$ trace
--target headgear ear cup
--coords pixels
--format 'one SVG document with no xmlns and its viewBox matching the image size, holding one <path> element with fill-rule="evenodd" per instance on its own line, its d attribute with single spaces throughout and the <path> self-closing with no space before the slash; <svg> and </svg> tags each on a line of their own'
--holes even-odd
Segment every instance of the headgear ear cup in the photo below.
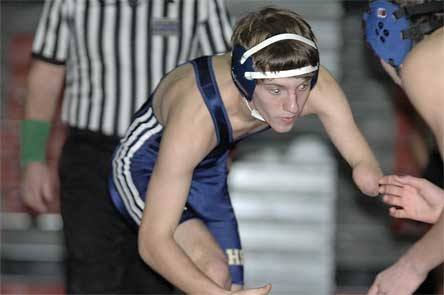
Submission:
<svg viewBox="0 0 444 295">
<path fill-rule="evenodd" d="M 367 42 L 370 46 L 373 52 L 379 57 L 388 63 L 396 67 L 400 66 L 411 49 L 413 45 L 412 40 L 403 38 L 403 31 L 409 28 L 410 24 L 409 20 L 405 17 L 398 18 L 393 14 L 400 9 L 400 6 L 394 3 L 384 0 L 371 1 L 368 11 L 364 13 L 363 17 L 364 35 Z"/>
<path fill-rule="evenodd" d="M 315 71 L 310 83 L 310 89 L 313 89 L 316 84 L 318 80 L 319 73 L 319 69 L 316 71 Z"/>
<path fill-rule="evenodd" d="M 239 45 L 235 45 L 232 50 L 232 59 L 231 63 L 232 77 L 236 85 L 247 100 L 251 100 L 257 82 L 253 79 L 249 80 L 245 77 L 245 73 L 250 71 L 254 71 L 253 66 L 253 62 L 252 57 L 247 58 L 245 62 L 241 64 L 242 57 L 246 51 L 243 47 Z"/>
</svg>

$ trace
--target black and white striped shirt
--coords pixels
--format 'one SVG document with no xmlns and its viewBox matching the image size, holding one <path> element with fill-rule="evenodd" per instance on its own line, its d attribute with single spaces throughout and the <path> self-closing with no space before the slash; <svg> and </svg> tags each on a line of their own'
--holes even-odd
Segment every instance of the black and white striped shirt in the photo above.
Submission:
<svg viewBox="0 0 444 295">
<path fill-rule="evenodd" d="M 110 135 L 122 136 L 129 125 L 131 116 L 146 99 L 164 74 L 176 66 L 194 57 L 199 53 L 206 55 L 229 51 L 231 31 L 231 21 L 223 0 L 54 0 L 46 0 L 35 37 L 33 47 L 33 57 L 52 63 L 65 65 L 66 75 L 64 98 L 62 110 L 62 120 L 70 126 Z"/>
</svg>

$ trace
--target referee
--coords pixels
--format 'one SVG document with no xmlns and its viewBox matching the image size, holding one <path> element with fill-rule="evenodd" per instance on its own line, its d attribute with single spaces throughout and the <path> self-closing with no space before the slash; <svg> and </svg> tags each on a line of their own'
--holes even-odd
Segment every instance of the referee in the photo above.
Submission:
<svg viewBox="0 0 444 295">
<path fill-rule="evenodd" d="M 59 165 L 61 200 L 61 212 L 63 220 L 67 254 L 66 261 L 66 293 L 169 293 L 172 287 L 146 266 L 139 257 L 137 246 L 137 230 L 131 227 L 115 213 L 108 195 L 107 182 L 111 161 L 112 152 L 129 124 L 133 113 L 138 109 L 166 72 L 199 54 L 208 55 L 228 51 L 231 32 L 231 23 L 224 0 L 46 0 L 34 39 L 32 53 L 33 59 L 28 79 L 24 119 L 22 123 L 22 148 L 21 159 L 23 168 L 22 197 L 27 206 L 39 213 L 47 211 L 49 203 L 56 197 L 52 191 L 58 185 L 51 177 L 45 153 L 48 137 L 58 98 L 63 89 L 63 98 L 61 114 L 62 121 L 69 127 L 69 133 L 63 148 Z"/>
</svg>

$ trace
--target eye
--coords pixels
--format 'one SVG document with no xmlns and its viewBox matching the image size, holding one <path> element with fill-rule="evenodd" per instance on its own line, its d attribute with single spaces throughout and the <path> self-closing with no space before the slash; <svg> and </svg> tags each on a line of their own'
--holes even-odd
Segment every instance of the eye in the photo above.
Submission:
<svg viewBox="0 0 444 295">
<path fill-rule="evenodd" d="M 278 88 L 271 88 L 270 87 L 269 92 L 274 95 L 279 95 L 281 92 L 282 91 Z"/>
<path fill-rule="evenodd" d="M 308 83 L 304 83 L 300 85 L 299 84 L 298 90 L 303 91 L 307 89 L 308 87 Z"/>
</svg>

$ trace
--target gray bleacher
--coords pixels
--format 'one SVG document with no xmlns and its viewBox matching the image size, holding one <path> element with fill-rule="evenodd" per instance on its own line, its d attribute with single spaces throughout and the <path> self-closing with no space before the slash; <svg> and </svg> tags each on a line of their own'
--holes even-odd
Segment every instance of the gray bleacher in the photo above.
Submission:
<svg viewBox="0 0 444 295">
<path fill-rule="evenodd" d="M 335 161 L 330 151 L 324 142 L 316 136 L 303 136 L 286 145 L 284 149 L 274 148 L 263 148 L 247 156 L 241 161 L 237 161 L 232 165 L 229 179 L 230 191 L 234 207 L 238 218 L 241 238 L 244 250 L 246 285 L 251 287 L 270 282 L 274 285 L 272 294 L 330 294 L 334 289 L 334 250 L 336 183 L 336 172 Z"/>
</svg>

